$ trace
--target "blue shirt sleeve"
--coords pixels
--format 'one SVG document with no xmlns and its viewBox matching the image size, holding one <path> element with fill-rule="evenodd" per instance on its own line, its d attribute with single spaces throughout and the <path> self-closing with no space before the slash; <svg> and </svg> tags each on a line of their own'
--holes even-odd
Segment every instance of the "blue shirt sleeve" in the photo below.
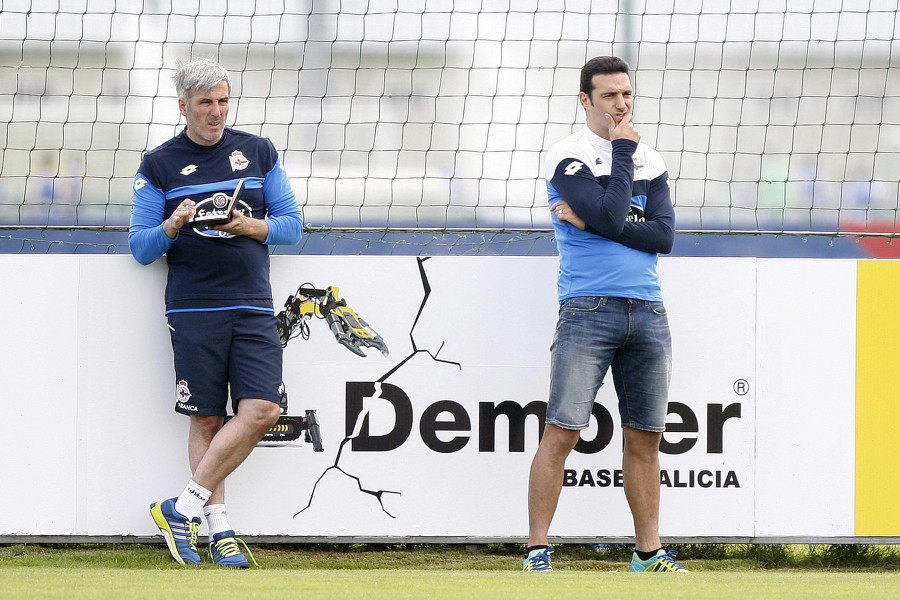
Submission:
<svg viewBox="0 0 900 600">
<path fill-rule="evenodd" d="M 303 226 L 302 213 L 279 158 L 273 168 L 267 173 L 263 182 L 263 189 L 267 212 L 268 235 L 265 241 L 266 245 L 290 245 L 297 244 L 301 239 Z"/>
<path fill-rule="evenodd" d="M 612 142 L 612 165 L 606 188 L 604 188 L 590 170 L 577 159 L 561 160 L 551 181 L 553 186 L 579 217 L 583 219 L 591 232 L 612 239 L 622 234 L 626 219 L 631 209 L 631 195 L 634 167 L 631 159 L 638 145 L 631 140 L 619 139 Z"/>
<path fill-rule="evenodd" d="M 134 195 L 128 235 L 129 247 L 135 259 L 143 265 L 149 264 L 165 254 L 174 241 L 166 235 L 162 225 L 164 220 L 165 198 L 163 191 L 151 183 L 140 171 L 136 176 L 133 185 Z"/>
</svg>

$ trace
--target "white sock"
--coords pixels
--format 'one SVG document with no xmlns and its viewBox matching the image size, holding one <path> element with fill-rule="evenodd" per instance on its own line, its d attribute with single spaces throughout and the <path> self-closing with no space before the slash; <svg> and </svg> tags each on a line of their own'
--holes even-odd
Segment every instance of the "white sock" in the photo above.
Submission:
<svg viewBox="0 0 900 600">
<path fill-rule="evenodd" d="M 187 485 L 182 493 L 178 497 L 175 504 L 175 509 L 180 513 L 189 519 L 198 518 L 201 516 L 203 508 L 211 495 L 212 492 L 201 486 L 192 480 Z"/>
<path fill-rule="evenodd" d="M 233 529 L 229 524 L 226 515 L 226 508 L 224 504 L 212 504 L 204 507 L 203 511 L 206 517 L 210 537 L 216 534 Z"/>
</svg>

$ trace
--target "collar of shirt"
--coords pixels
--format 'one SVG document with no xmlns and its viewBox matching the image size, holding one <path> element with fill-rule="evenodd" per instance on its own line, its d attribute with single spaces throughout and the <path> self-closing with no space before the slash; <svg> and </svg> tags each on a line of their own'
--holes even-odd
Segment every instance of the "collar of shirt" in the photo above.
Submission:
<svg viewBox="0 0 900 600">
<path fill-rule="evenodd" d="M 587 139 L 597 152 L 605 155 L 609 155 L 613 149 L 610 141 L 598 135 L 585 126 L 584 129 L 586 139 Z"/>
</svg>

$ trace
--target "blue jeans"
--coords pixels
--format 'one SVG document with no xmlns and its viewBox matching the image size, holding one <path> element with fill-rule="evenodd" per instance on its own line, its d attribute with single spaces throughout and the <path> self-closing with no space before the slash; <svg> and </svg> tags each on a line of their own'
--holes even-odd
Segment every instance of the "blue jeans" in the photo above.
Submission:
<svg viewBox="0 0 900 600">
<path fill-rule="evenodd" d="M 664 432 L 667 411 L 668 391 L 672 366 L 671 338 L 665 308 L 662 302 L 606 297 L 577 297 L 564 301 L 560 307 L 559 318 L 551 350 L 551 370 L 550 393 L 545 422 L 568 430 L 580 430 L 588 427 L 595 398 L 607 371 L 611 367 L 618 400 L 622 427 L 655 432 Z"/>
</svg>

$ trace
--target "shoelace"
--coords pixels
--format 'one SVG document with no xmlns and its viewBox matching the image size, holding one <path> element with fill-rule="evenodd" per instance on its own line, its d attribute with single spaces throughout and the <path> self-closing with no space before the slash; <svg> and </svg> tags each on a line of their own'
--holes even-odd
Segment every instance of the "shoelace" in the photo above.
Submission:
<svg viewBox="0 0 900 600">
<path fill-rule="evenodd" d="M 681 570 L 685 568 L 681 565 L 674 559 L 678 554 L 678 552 L 674 550 L 670 550 L 665 554 L 659 557 L 659 561 L 663 563 L 672 568 L 672 570 Z"/>
<path fill-rule="evenodd" d="M 235 537 L 230 537 L 219 540 L 215 544 L 217 550 L 223 557 L 231 557 L 242 553 L 238 544 L 243 545 L 244 552 L 250 559 L 253 564 L 258 568 L 261 568 L 246 544 L 242 539 Z"/>
<path fill-rule="evenodd" d="M 188 524 L 189 546 L 193 551 L 197 552 L 197 546 L 199 527 L 199 523 L 193 521 L 189 521 Z"/>
<path fill-rule="evenodd" d="M 535 556 L 530 559 L 532 563 L 535 570 L 539 570 L 543 567 L 550 567 L 550 557 L 551 551 L 546 550 Z"/>
</svg>

